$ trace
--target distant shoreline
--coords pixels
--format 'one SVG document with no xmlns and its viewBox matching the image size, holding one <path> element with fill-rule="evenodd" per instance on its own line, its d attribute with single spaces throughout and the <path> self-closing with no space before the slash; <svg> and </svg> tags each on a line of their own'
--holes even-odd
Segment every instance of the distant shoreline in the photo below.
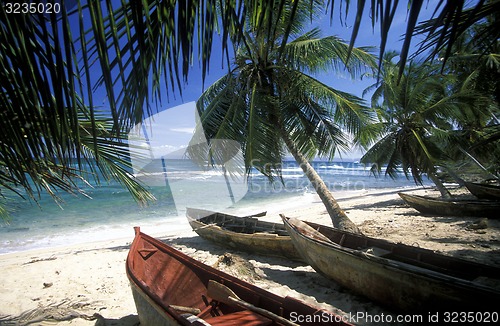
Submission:
<svg viewBox="0 0 500 326">
<path fill-rule="evenodd" d="M 150 229 L 154 232 L 167 234 L 171 230 L 175 231 L 189 227 L 182 210 L 175 212 L 176 207 L 172 201 L 172 197 L 160 187 L 155 188 L 158 201 L 143 209 L 132 200 L 126 190 L 116 185 L 110 185 L 91 189 L 93 199 L 66 196 L 63 210 L 54 204 L 51 198 L 46 198 L 41 204 L 41 208 L 35 205 L 21 208 L 10 224 L 0 224 L 0 255 L 11 252 L 18 252 L 42 248 L 60 247 L 66 244 L 78 244 L 126 237 L 134 225 L 143 225 L 146 230 Z M 298 167 L 292 165 L 286 167 L 284 179 L 287 189 L 283 190 L 279 184 L 275 188 L 262 180 L 254 182 L 259 189 L 253 188 L 249 189 L 246 196 L 232 208 L 224 208 L 224 210 L 251 214 L 253 210 L 262 212 L 262 205 L 269 206 L 269 211 L 275 210 L 277 215 L 283 209 L 313 203 L 307 199 L 314 195 L 314 190 L 306 186 L 308 182 Z M 358 170 L 345 168 L 345 164 L 339 169 L 335 168 L 338 163 L 330 162 L 323 170 L 326 182 L 330 182 L 333 189 L 346 189 L 344 190 L 333 190 L 334 194 L 340 198 L 364 191 L 385 191 L 382 189 L 403 189 L 395 185 L 407 186 L 407 182 L 394 183 L 390 180 L 377 181 L 374 177 L 368 179 L 362 175 L 358 176 Z M 203 195 L 205 181 L 195 181 L 192 186 L 193 194 L 187 193 L 186 198 L 184 205 L 214 210 L 219 210 L 199 202 L 196 198 Z M 381 188 L 369 188 L 375 183 Z M 195 189 L 198 183 L 200 189 Z M 384 187 L 390 185 L 395 187 Z"/>
<path fill-rule="evenodd" d="M 131 227 L 124 236 L 110 240 L 81 243 L 72 245 L 5 254 L 0 256 L 0 267 L 5 277 L 0 285 L 1 298 L 0 317 L 7 315 L 12 319 L 28 311 L 45 321 L 52 316 L 62 316 L 70 319 L 79 316 L 95 317 L 120 326 L 131 326 L 137 323 L 137 314 L 125 272 L 125 260 L 134 235 Z M 488 220 L 489 227 L 479 232 L 468 230 L 466 226 L 478 219 L 462 218 L 444 218 L 423 216 L 403 203 L 397 194 L 401 189 L 376 189 L 334 193 L 341 206 L 366 235 L 427 248 L 466 259 L 492 264 L 500 264 L 500 220 Z M 340 287 L 317 273 L 309 266 L 277 257 L 268 257 L 233 251 L 204 240 L 189 228 L 186 221 L 186 226 L 170 233 L 156 226 L 141 227 L 141 231 L 162 240 L 205 264 L 214 266 L 281 296 L 289 295 L 319 307 L 345 315 L 363 311 L 371 315 L 392 314 L 385 309 Z M 331 221 L 317 195 L 310 193 L 303 196 L 303 201 L 298 200 L 246 208 L 247 212 L 268 211 L 263 219 L 279 221 L 278 213 L 331 226 Z M 221 264 L 220 256 L 226 253 L 235 254 L 250 262 L 256 272 L 250 276 L 228 265 Z M 434 189 L 413 188 L 404 190 L 412 193 L 437 195 Z M 71 325 L 95 325 L 97 321 L 78 318 L 71 321 Z"/>
</svg>

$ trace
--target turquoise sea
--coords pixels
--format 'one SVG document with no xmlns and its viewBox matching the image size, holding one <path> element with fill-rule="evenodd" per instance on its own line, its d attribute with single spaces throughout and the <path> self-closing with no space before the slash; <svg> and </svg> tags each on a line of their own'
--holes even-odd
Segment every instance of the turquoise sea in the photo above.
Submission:
<svg viewBox="0 0 500 326">
<path fill-rule="evenodd" d="M 236 177 L 223 177 L 216 171 L 201 171 L 193 166 L 189 161 L 178 159 L 166 163 L 156 159 L 157 173 L 140 176 L 158 200 L 147 207 L 140 207 L 123 187 L 113 182 L 85 188 L 86 192 L 91 198 L 61 194 L 63 201 L 59 207 L 48 194 L 43 194 L 39 201 L 39 205 L 16 198 L 10 199 L 11 221 L 0 221 L 0 254 L 33 249 L 127 237 L 133 237 L 132 227 L 138 225 L 145 231 L 156 234 L 175 234 L 176 230 L 184 230 L 187 226 L 184 210 L 186 206 L 217 210 L 229 209 L 248 214 L 281 207 L 287 208 L 293 205 L 307 205 L 313 191 L 309 182 L 295 162 L 284 162 L 282 182 L 272 183 L 255 171 L 248 180 Z M 355 162 L 316 162 L 312 164 L 330 189 L 340 193 L 369 189 L 379 189 L 415 187 L 414 181 L 405 179 L 403 174 L 396 180 L 384 176 L 376 177 L 363 165 Z"/>
</svg>

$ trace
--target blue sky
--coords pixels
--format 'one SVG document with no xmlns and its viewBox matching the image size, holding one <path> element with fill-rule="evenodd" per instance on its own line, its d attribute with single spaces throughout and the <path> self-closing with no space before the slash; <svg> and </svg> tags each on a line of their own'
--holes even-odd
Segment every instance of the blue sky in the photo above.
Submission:
<svg viewBox="0 0 500 326">
<path fill-rule="evenodd" d="M 195 117 L 194 103 L 202 93 L 203 89 L 200 67 L 196 58 L 189 74 L 189 78 L 182 90 L 182 99 L 178 92 L 168 100 L 164 100 L 157 109 L 160 113 L 154 116 L 153 121 L 149 121 L 152 144 L 156 149 L 156 154 L 164 155 L 187 145 L 194 129 Z M 316 22 L 312 27 L 319 26 L 323 32 L 323 36 L 334 35 L 339 36 L 347 41 L 351 38 L 352 24 L 354 20 L 354 12 L 352 8 L 345 24 L 340 23 L 338 7 L 332 23 L 329 14 L 325 14 L 324 18 Z M 343 91 L 349 92 L 361 97 L 364 89 L 375 81 L 367 79 L 361 80 L 353 80 L 348 76 L 341 73 L 333 75 L 326 74 L 317 77 L 328 85 Z M 401 38 L 406 28 L 406 4 L 401 4 L 395 16 L 390 32 L 386 50 L 400 50 L 402 42 Z M 380 38 L 378 23 L 372 28 L 369 12 L 366 13 L 356 41 L 355 46 L 376 46 L 375 53 L 378 53 Z M 227 66 L 221 58 L 220 47 L 217 43 L 214 47 L 211 62 L 210 72 L 205 81 L 205 87 L 208 86 L 227 72 Z M 341 155 L 343 159 L 358 159 L 362 154 L 358 149 Z M 424 9 L 420 18 L 429 18 L 433 11 Z M 414 48 L 420 40 L 416 39 L 411 43 Z M 369 101 L 369 96 L 364 99 Z"/>
<path fill-rule="evenodd" d="M 339 11 L 335 14 L 331 23 L 329 13 L 325 14 L 321 21 L 317 21 L 310 28 L 318 26 L 322 29 L 323 36 L 336 35 L 349 42 L 352 31 L 352 24 L 354 20 L 354 11 L 352 7 L 346 24 L 340 24 Z M 392 23 L 386 50 L 400 50 L 402 43 L 402 36 L 404 35 L 406 27 L 406 3 L 401 3 Z M 375 54 L 378 54 L 378 48 L 380 40 L 380 36 L 378 23 L 372 28 L 370 16 L 367 8 L 355 45 L 356 46 L 371 46 L 375 47 Z M 188 83 L 183 89 L 183 102 L 196 101 L 202 92 L 201 73 L 196 59 L 189 73 L 189 78 Z M 330 86 L 339 88 L 344 91 L 350 92 L 361 97 L 363 91 L 371 82 L 357 80 L 353 81 L 348 77 L 338 75 L 325 79 Z M 213 49 L 210 72 L 204 84 L 207 86 L 222 76 L 227 72 L 227 66 L 221 58 L 220 48 L 217 43 Z M 420 15 L 420 19 L 429 18 L 434 8 L 428 10 L 424 7 Z M 169 103 L 164 103 L 168 108 L 182 103 L 178 95 L 176 100 L 172 99 Z M 420 39 L 416 38 L 412 42 L 412 47 L 416 50 L 416 46 Z M 224 67 L 222 68 L 222 60 L 224 63 Z"/>
</svg>

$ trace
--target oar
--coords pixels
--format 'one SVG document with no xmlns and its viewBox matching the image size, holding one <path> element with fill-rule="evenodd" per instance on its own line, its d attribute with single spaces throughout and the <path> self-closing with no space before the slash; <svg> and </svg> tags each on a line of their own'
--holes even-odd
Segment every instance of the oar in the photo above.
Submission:
<svg viewBox="0 0 500 326">
<path fill-rule="evenodd" d="M 253 305 L 239 298 L 231 289 L 224 285 L 213 280 L 209 280 L 208 289 L 208 296 L 215 300 L 228 304 L 235 304 L 247 309 L 258 313 L 271 319 L 279 322 L 285 325 L 295 326 L 299 326 L 298 324 L 294 323 L 289 320 L 275 314 L 267 310 Z"/>
</svg>

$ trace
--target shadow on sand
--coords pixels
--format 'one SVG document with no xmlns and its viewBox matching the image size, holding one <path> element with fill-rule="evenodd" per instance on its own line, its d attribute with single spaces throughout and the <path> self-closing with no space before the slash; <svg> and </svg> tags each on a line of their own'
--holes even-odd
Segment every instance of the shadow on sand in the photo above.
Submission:
<svg viewBox="0 0 500 326">
<path fill-rule="evenodd" d="M 103 318 L 105 317 L 99 316 L 97 319 L 95 326 L 112 326 L 110 325 L 117 326 L 136 326 L 141 324 L 137 315 L 128 315 L 118 319 Z"/>
</svg>

